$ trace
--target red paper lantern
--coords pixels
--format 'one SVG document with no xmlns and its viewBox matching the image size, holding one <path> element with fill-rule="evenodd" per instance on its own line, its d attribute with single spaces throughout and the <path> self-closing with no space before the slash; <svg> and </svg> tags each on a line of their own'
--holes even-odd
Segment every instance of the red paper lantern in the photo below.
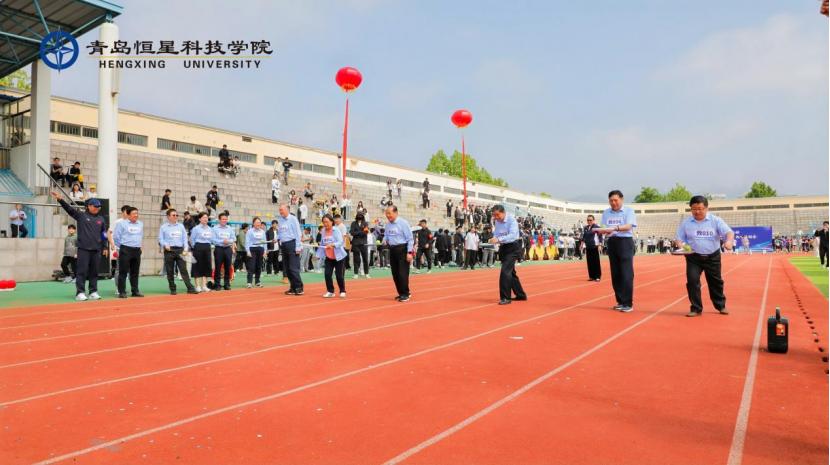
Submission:
<svg viewBox="0 0 830 465">
<path fill-rule="evenodd" d="M 452 123 L 459 128 L 463 128 L 469 125 L 472 121 L 472 115 L 469 111 L 461 109 L 463 110 L 458 110 L 452 114 L 451 119 Z"/>
<path fill-rule="evenodd" d="M 344 67 L 339 70 L 336 75 L 335 80 L 338 86 L 342 88 L 346 92 L 350 92 L 356 90 L 360 85 L 362 81 L 362 75 L 357 69 L 350 67 Z"/>
</svg>

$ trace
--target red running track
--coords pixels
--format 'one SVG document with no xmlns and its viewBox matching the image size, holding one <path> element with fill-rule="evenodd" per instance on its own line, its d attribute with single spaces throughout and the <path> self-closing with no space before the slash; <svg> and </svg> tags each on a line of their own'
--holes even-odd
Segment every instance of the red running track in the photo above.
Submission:
<svg viewBox="0 0 830 465">
<path fill-rule="evenodd" d="M 615 313 L 608 276 L 602 283 L 587 282 L 583 263 L 522 267 L 519 272 L 531 300 L 506 307 L 495 306 L 497 270 L 413 276 L 413 301 L 395 304 L 390 280 L 351 281 L 348 300 L 323 300 L 316 296 L 320 286 L 309 286 L 305 298 L 287 298 L 271 288 L 209 296 L 161 297 L 139 303 L 103 303 L 80 309 L 55 306 L 11 310 L 0 317 L 0 463 L 183 464 L 357 464 L 378 463 L 609 464 L 815 464 L 827 462 L 827 378 L 819 349 L 826 345 L 827 301 L 782 256 L 727 256 L 723 258 L 730 316 L 720 316 L 709 307 L 703 318 L 687 319 L 682 257 L 636 257 L 635 312 Z M 791 319 L 791 352 L 783 356 L 763 352 L 765 332 L 756 351 L 759 318 L 763 319 L 779 304 Z"/>
</svg>

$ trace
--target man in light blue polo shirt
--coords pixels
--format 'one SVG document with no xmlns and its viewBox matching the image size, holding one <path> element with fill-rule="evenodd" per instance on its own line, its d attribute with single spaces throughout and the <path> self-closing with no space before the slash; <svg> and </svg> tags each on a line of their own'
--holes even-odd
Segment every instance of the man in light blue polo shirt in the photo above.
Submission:
<svg viewBox="0 0 830 465">
<path fill-rule="evenodd" d="M 676 246 L 679 248 L 689 244 L 693 253 L 686 255 L 687 290 L 691 306 L 690 311 L 686 316 L 691 317 L 701 316 L 703 308 L 702 304 L 700 278 L 701 272 L 705 273 L 711 301 L 720 314 L 728 314 L 724 292 L 724 282 L 721 275 L 721 240 L 723 240 L 723 249 L 732 250 L 734 241 L 734 232 L 721 218 L 709 213 L 708 208 L 708 200 L 703 196 L 693 196 L 690 202 L 691 215 L 683 220 L 678 228 L 676 236 Z"/>
<path fill-rule="evenodd" d="M 177 295 L 176 285 L 174 279 L 174 265 L 177 267 L 186 286 L 188 294 L 198 294 L 191 282 L 187 267 L 182 255 L 187 254 L 189 250 L 189 246 L 186 228 L 182 223 L 178 223 L 178 214 L 177 210 L 171 208 L 166 211 L 166 220 L 161 225 L 159 231 L 159 244 L 163 251 L 163 260 L 166 271 L 170 294 Z"/>
<path fill-rule="evenodd" d="M 390 267 L 398 295 L 395 300 L 406 303 L 410 298 L 409 279 L 410 265 L 414 257 L 414 240 L 410 225 L 407 221 L 399 216 L 397 207 L 393 205 L 386 208 L 385 215 L 388 221 L 385 230 L 383 243 L 389 247 Z"/>
<path fill-rule="evenodd" d="M 303 295 L 303 284 L 300 273 L 300 254 L 302 250 L 302 230 L 296 217 L 289 213 L 289 207 L 285 204 L 281 204 L 279 208 L 278 227 L 278 234 L 280 249 L 283 259 L 284 272 L 288 278 L 290 286 L 289 290 L 284 293 L 287 295 L 294 295 L 298 296 Z"/>
<path fill-rule="evenodd" d="M 613 308 L 619 311 L 627 313 L 633 311 L 633 281 L 634 277 L 633 260 L 635 249 L 635 244 L 633 238 L 633 231 L 637 226 L 637 220 L 634 212 L 631 208 L 622 206 L 624 197 L 621 191 L 613 190 L 608 195 L 610 207 L 603 212 L 602 219 L 603 228 L 593 229 L 596 233 L 608 235 L 607 247 L 613 287 L 617 303 Z"/>
<path fill-rule="evenodd" d="M 492 216 L 495 221 L 493 236 L 489 241 L 490 244 L 499 244 L 499 256 L 501 267 L 499 282 L 499 290 L 500 296 L 499 305 L 511 304 L 512 300 L 523 301 L 527 300 L 527 296 L 521 284 L 515 269 L 516 262 L 521 259 L 523 252 L 518 223 L 514 216 L 507 213 L 502 205 L 495 205 L 492 209 Z M 511 298 L 512 294 L 516 296 Z"/>
<path fill-rule="evenodd" d="M 113 233 L 113 241 L 118 252 L 118 274 L 116 284 L 119 298 L 127 298 L 126 289 L 126 277 L 129 272 L 130 279 L 131 293 L 133 297 L 143 297 L 138 285 L 143 239 L 143 223 L 138 220 L 139 210 L 134 207 L 128 207 L 126 211 L 127 219 L 116 224 Z"/>
</svg>

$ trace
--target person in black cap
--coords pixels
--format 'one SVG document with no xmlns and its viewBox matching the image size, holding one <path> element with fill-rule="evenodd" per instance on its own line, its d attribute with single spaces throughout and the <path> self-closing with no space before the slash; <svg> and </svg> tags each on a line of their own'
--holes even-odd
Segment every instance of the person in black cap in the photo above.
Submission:
<svg viewBox="0 0 830 465">
<path fill-rule="evenodd" d="M 101 299 L 97 291 L 98 271 L 98 263 L 107 243 L 107 223 L 105 219 L 100 213 L 101 204 L 98 199 L 89 199 L 86 203 L 86 211 L 82 212 L 67 203 L 58 192 L 51 192 L 52 196 L 71 217 L 76 220 L 78 228 L 76 282 L 76 301 L 97 300 Z M 89 297 L 85 294 L 86 280 L 89 280 Z"/>
</svg>

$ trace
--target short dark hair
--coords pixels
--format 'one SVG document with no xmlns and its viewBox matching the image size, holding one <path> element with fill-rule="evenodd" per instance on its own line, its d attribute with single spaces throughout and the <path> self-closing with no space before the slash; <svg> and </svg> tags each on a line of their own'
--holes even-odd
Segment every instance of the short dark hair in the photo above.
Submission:
<svg viewBox="0 0 830 465">
<path fill-rule="evenodd" d="M 327 213 L 321 218 L 321 222 L 322 224 L 322 220 L 327 219 L 333 223 L 334 223 L 334 219 L 332 215 Z"/>
<path fill-rule="evenodd" d="M 193 194 L 190 198 L 191 201 L 195 201 L 196 200 L 196 196 L 193 196 Z"/>
<path fill-rule="evenodd" d="M 699 195 L 695 195 L 690 199 L 689 204 L 690 207 L 697 204 L 702 204 L 705 206 L 703 207 L 708 207 L 708 200 L 705 196 Z"/>
<path fill-rule="evenodd" d="M 208 213 L 206 212 L 199 212 L 197 215 L 197 219 L 199 220 L 204 216 L 208 216 Z"/>
<path fill-rule="evenodd" d="M 594 215 L 590 214 L 586 217 L 591 219 L 593 219 L 591 220 L 595 219 Z"/>
<path fill-rule="evenodd" d="M 220 220 L 223 217 L 227 218 L 229 216 L 228 213 L 224 212 L 223 212 L 219 214 L 218 217 Z"/>
<path fill-rule="evenodd" d="M 77 227 L 73 224 L 69 224 L 68 226 L 68 230 L 69 229 L 75 230 L 76 228 Z"/>
<path fill-rule="evenodd" d="M 261 218 L 258 216 L 254 216 L 252 219 L 252 224 L 256 223 L 257 219 L 258 220 L 261 222 L 262 222 Z"/>
<path fill-rule="evenodd" d="M 342 219 L 342 216 L 340 214 L 336 214 L 332 217 L 335 219 Z"/>
<path fill-rule="evenodd" d="M 491 209 L 492 212 L 505 212 L 505 210 L 504 206 L 500 204 L 495 204 Z"/>
<path fill-rule="evenodd" d="M 273 225 L 278 224 L 278 221 L 276 220 L 272 220 L 270 224 Z"/>
<path fill-rule="evenodd" d="M 212 188 L 213 189 L 219 188 L 216 186 L 218 185 L 213 185 Z"/>
<path fill-rule="evenodd" d="M 623 193 L 619 190 L 613 190 L 608 193 L 608 197 L 609 199 L 614 196 L 619 196 L 622 200 L 624 197 Z"/>
<path fill-rule="evenodd" d="M 172 192 L 171 189 L 167 188 L 169 189 L 165 189 L 165 193 L 169 193 Z"/>
<path fill-rule="evenodd" d="M 138 211 L 138 208 L 134 207 L 128 207 L 126 211 L 126 212 L 129 216 L 132 212 Z"/>
<path fill-rule="evenodd" d="M 173 213 L 177 212 L 177 210 L 173 208 L 169 208 L 171 209 L 166 210 L 166 216 L 170 216 Z"/>
<path fill-rule="evenodd" d="M 830 224 L 830 221 L 824 221 L 823 224 Z"/>
<path fill-rule="evenodd" d="M 392 209 L 392 211 L 396 212 L 398 211 L 397 206 L 393 205 L 395 204 L 391 204 L 387 206 L 386 209 Z"/>
<path fill-rule="evenodd" d="M 130 207 L 129 205 L 125 204 L 126 205 L 122 205 L 122 208 L 121 206 L 120 210 L 122 213 L 127 211 Z"/>
<path fill-rule="evenodd" d="M 243 230 L 248 228 L 249 226 L 249 224 L 247 223 L 243 223 L 240 228 L 241 229 Z"/>
</svg>

